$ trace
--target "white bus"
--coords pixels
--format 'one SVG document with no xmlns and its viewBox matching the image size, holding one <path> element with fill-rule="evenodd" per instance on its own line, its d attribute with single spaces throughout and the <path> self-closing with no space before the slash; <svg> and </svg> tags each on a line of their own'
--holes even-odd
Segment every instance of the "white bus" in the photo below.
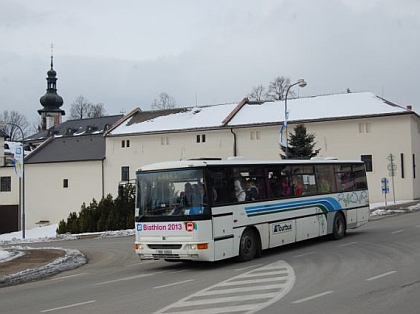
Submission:
<svg viewBox="0 0 420 314">
<path fill-rule="evenodd" d="M 262 250 L 326 235 L 333 240 L 344 238 L 347 228 L 355 228 L 367 222 L 370 215 L 365 167 L 363 161 L 325 160 L 294 160 L 260 161 L 240 159 L 222 160 L 200 159 L 160 163 L 144 166 L 136 172 L 135 250 L 141 260 L 162 259 L 170 261 L 177 260 L 213 261 L 235 257 L 239 260 L 246 261 L 261 255 Z"/>
</svg>

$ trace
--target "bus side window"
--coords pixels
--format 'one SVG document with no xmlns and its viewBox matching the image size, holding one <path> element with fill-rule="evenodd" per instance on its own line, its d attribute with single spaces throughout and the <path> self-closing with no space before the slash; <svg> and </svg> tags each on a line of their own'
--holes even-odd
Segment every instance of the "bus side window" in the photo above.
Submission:
<svg viewBox="0 0 420 314">
<path fill-rule="evenodd" d="M 354 174 L 352 170 L 351 166 L 344 165 L 340 165 L 336 170 L 336 174 L 338 189 L 340 192 L 353 191 L 354 189 L 355 181 Z"/>
<path fill-rule="evenodd" d="M 327 193 L 336 192 L 337 188 L 336 187 L 336 183 L 334 173 L 332 168 L 328 166 L 322 165 L 317 165 L 319 166 L 315 166 L 318 192 L 321 193 Z"/>
</svg>

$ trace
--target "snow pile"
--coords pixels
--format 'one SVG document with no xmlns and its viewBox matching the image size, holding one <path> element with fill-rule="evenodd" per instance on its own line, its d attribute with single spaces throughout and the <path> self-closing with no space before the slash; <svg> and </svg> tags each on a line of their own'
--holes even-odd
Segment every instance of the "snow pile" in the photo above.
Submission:
<svg viewBox="0 0 420 314">
<path fill-rule="evenodd" d="M 24 252 L 18 251 L 10 251 L 2 250 L 0 247 L 0 263 L 6 262 L 12 260 L 21 256 L 25 254 Z"/>
<path fill-rule="evenodd" d="M 115 237 L 130 236 L 134 235 L 134 229 L 91 233 L 56 235 L 57 224 L 49 226 L 39 227 L 25 231 L 25 237 L 24 239 L 21 231 L 0 235 L 0 263 L 4 263 L 25 255 L 27 250 L 44 249 L 52 249 L 65 251 L 65 256 L 57 259 L 51 263 L 36 269 L 30 269 L 10 275 L 0 277 L 0 286 L 12 284 L 39 279 L 59 273 L 66 270 L 71 270 L 81 266 L 87 262 L 85 255 L 78 250 L 53 247 L 36 248 L 17 246 L 13 246 L 4 248 L 5 245 L 10 245 L 57 241 L 66 240 L 72 240 L 87 237 L 101 238 L 108 237 Z"/>
<path fill-rule="evenodd" d="M 56 232 L 58 224 L 52 225 L 25 230 L 25 239 L 23 239 L 22 231 L 20 231 L 4 234 L 0 234 L 0 244 L 11 244 L 23 243 L 46 242 L 50 242 L 58 239 L 63 240 L 57 236 Z"/>
<path fill-rule="evenodd" d="M 371 204 L 371 216 L 379 216 L 390 215 L 407 213 L 411 212 L 420 211 L 420 203 L 418 203 L 414 205 L 407 205 L 414 202 L 412 201 L 398 201 L 400 202 L 393 203 L 391 202 L 389 206 L 385 206 L 384 204 Z"/>
<path fill-rule="evenodd" d="M 66 252 L 65 256 L 57 259 L 51 263 L 41 267 L 34 269 L 29 269 L 10 275 L 0 277 L 0 285 L 5 285 L 14 284 L 25 281 L 29 281 L 38 279 L 57 274 L 63 271 L 77 268 L 85 264 L 87 260 L 84 254 L 77 250 L 71 249 L 53 248 L 49 247 L 44 249 L 52 249 L 63 250 Z M 13 252 L 18 252 L 18 254 L 24 254 L 23 251 L 29 249 L 34 250 L 34 248 L 24 247 L 12 247 Z"/>
</svg>

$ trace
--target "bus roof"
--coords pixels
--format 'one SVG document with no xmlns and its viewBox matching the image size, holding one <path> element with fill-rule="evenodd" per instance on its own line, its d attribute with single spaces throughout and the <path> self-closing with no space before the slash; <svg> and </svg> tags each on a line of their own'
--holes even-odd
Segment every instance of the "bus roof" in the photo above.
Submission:
<svg viewBox="0 0 420 314">
<path fill-rule="evenodd" d="M 201 159 L 203 158 L 185 160 L 160 162 L 151 164 L 145 165 L 137 169 L 137 171 L 143 171 L 164 170 L 184 168 L 189 168 L 213 166 L 222 166 L 230 165 L 234 166 L 257 165 L 276 165 L 280 164 L 287 165 L 300 165 L 304 164 L 308 165 L 323 164 L 341 164 L 345 163 L 358 164 L 363 164 L 364 162 L 360 160 L 343 160 L 324 158 L 318 158 L 301 160 L 296 159 L 268 160 L 258 160 L 246 159 L 238 157 L 234 157 L 226 160 L 217 159 L 213 158 L 209 159 Z"/>
</svg>

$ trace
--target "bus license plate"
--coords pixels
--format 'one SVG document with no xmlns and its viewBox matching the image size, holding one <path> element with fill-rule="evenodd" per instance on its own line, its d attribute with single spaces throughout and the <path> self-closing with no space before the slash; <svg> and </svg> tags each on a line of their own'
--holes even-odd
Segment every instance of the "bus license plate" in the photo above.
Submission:
<svg viewBox="0 0 420 314">
<path fill-rule="evenodd" d="M 168 254 L 172 254 L 172 250 L 157 250 L 157 254 L 166 254 L 164 255 Z"/>
</svg>

